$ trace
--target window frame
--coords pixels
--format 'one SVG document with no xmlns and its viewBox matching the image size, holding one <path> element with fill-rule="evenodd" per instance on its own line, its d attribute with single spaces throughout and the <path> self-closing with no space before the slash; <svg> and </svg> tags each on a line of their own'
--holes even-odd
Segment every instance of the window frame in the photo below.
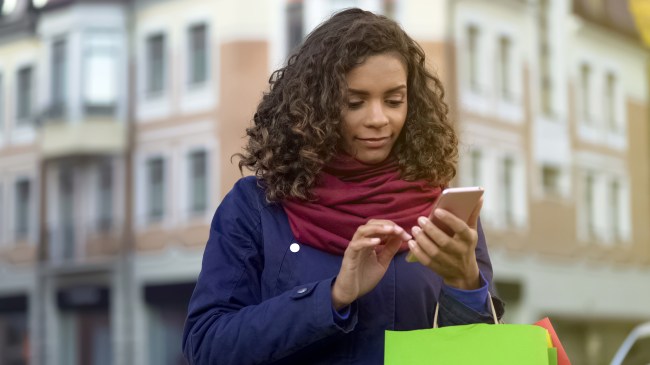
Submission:
<svg viewBox="0 0 650 365">
<path fill-rule="evenodd" d="M 594 241 L 598 239 L 598 231 L 596 226 L 597 224 L 595 194 L 596 196 L 596 185 L 597 183 L 595 173 L 591 171 L 586 171 L 584 177 L 584 185 L 583 198 L 585 222 L 585 228 L 586 236 L 588 241 Z"/>
<path fill-rule="evenodd" d="M 5 244 L 6 236 L 5 232 L 7 231 L 6 227 L 8 225 L 6 221 L 7 213 L 7 208 L 8 204 L 6 204 L 6 198 L 4 190 L 5 182 L 0 178 L 0 247 L 3 247 Z"/>
<path fill-rule="evenodd" d="M 145 158 L 145 174 L 144 178 L 145 190 L 145 208 L 144 206 L 145 222 L 148 224 L 153 224 L 163 222 L 168 213 L 166 208 L 167 200 L 165 194 L 167 188 L 166 175 L 166 168 L 167 162 L 165 157 L 161 155 L 153 155 Z M 151 169 L 154 167 L 151 163 L 160 161 L 161 165 L 160 178 L 160 192 L 154 192 L 154 188 L 152 182 L 153 178 Z M 153 212 L 154 208 L 152 204 L 152 198 L 154 194 L 160 194 L 160 212 Z M 151 213 L 157 213 L 155 215 Z"/>
<path fill-rule="evenodd" d="M 22 65 L 16 69 L 16 83 L 15 87 L 16 91 L 15 106 L 15 118 L 17 127 L 24 126 L 28 126 L 32 124 L 34 101 L 34 79 L 35 67 L 33 63 L 28 63 Z M 29 71 L 29 78 L 27 83 L 23 84 L 23 78 L 22 73 Z M 21 87 L 25 85 L 29 86 L 26 91 Z M 24 116 L 23 113 L 27 113 Z"/>
<path fill-rule="evenodd" d="M 2 69 L 0 69 L 0 146 L 2 143 L 2 135 L 7 129 L 6 123 L 5 123 L 7 119 L 5 114 L 7 109 L 6 106 L 5 89 L 5 85 L 4 78 L 5 80 L 5 75 Z"/>
<path fill-rule="evenodd" d="M 122 49 L 119 45 L 120 32 L 111 28 L 91 28 L 84 31 L 81 53 L 82 72 L 81 79 L 81 101 L 83 109 L 85 115 L 98 116 L 111 116 L 115 114 L 119 102 L 120 84 L 121 80 L 119 76 L 120 74 L 121 53 Z M 114 91 L 113 100 L 107 103 L 101 103 L 91 100 L 89 77 L 91 74 L 89 69 L 94 53 L 107 53 L 113 56 L 112 62 L 113 62 Z M 97 35 L 108 35 L 108 38 L 113 38 L 113 43 L 108 42 L 100 46 L 96 43 Z"/>
<path fill-rule="evenodd" d="M 498 94 L 500 99 L 509 102 L 513 102 L 515 97 L 515 92 L 513 83 L 514 79 L 513 70 L 518 69 L 514 64 L 515 62 L 515 58 L 514 54 L 515 50 L 514 41 L 510 35 L 502 34 L 498 36 L 499 70 Z"/>
<path fill-rule="evenodd" d="M 554 164 L 546 163 L 542 163 L 540 167 L 540 175 L 541 185 L 544 196 L 549 197 L 557 197 L 561 196 L 562 192 L 562 168 Z M 552 172 L 553 174 L 552 179 L 547 179 L 548 173 Z M 548 182 L 552 182 L 552 184 L 548 184 Z"/>
<path fill-rule="evenodd" d="M 186 207 L 190 216 L 203 216 L 206 212 L 208 208 L 210 198 L 209 189 L 210 181 L 209 176 L 210 168 L 209 170 L 210 162 L 209 151 L 205 148 L 196 148 L 187 152 L 188 180 L 188 198 L 187 202 L 188 206 Z M 196 204 L 194 193 L 196 191 L 195 186 L 194 174 L 195 174 L 194 156 L 199 154 L 203 154 L 203 177 L 204 181 L 203 184 L 204 194 L 203 205 L 200 209 L 196 209 L 195 202 Z"/>
<path fill-rule="evenodd" d="M 166 94 L 169 81 L 167 73 L 168 63 L 168 54 L 167 50 L 168 46 L 168 37 L 166 31 L 157 31 L 146 34 L 144 45 L 145 60 L 144 58 L 145 66 L 144 78 L 145 84 L 145 95 L 149 98 L 156 98 Z M 153 60 L 154 55 L 152 53 L 157 50 L 151 49 L 154 45 L 152 42 L 158 38 L 160 38 L 160 62 L 156 65 L 154 65 Z M 153 73 L 160 72 L 160 77 L 157 79 Z M 153 84 L 159 81 L 159 84 Z"/>
<path fill-rule="evenodd" d="M 50 117 L 60 118 L 64 116 L 66 112 L 68 80 L 68 70 L 69 54 L 68 50 L 69 44 L 68 39 L 63 35 L 53 38 L 50 44 L 50 57 L 49 61 L 50 73 L 50 83 L 49 92 L 50 104 L 48 109 L 48 113 Z"/>
<path fill-rule="evenodd" d="M 620 80 L 618 73 L 608 68 L 604 73 L 604 85 L 603 89 L 604 99 L 603 106 L 605 109 L 603 113 L 605 119 L 604 122 L 605 127 L 608 133 L 619 134 L 623 134 L 626 128 L 624 119 L 619 114 L 619 110 L 623 108 L 621 105 L 620 92 L 619 90 Z"/>
<path fill-rule="evenodd" d="M 466 67 L 467 73 L 467 85 L 469 90 L 474 93 L 478 94 L 482 93 L 480 79 L 479 64 L 478 60 L 480 51 L 481 29 L 479 25 L 474 23 L 469 23 L 464 26 L 466 44 L 465 51 L 467 55 L 467 63 Z"/>
<path fill-rule="evenodd" d="M 14 211 L 13 234 L 14 241 L 24 241 L 29 239 L 31 226 L 29 217 L 31 216 L 33 193 L 33 179 L 24 175 L 23 177 L 17 177 L 14 181 L 14 205 L 13 209 Z M 23 202 L 20 195 L 19 186 L 22 183 L 27 183 L 27 195 L 25 201 Z M 19 204 L 24 203 L 24 210 L 19 213 Z M 21 217 L 21 213 L 24 213 L 25 217 Z"/>
<path fill-rule="evenodd" d="M 96 220 L 96 225 L 95 230 L 98 232 L 106 232 L 111 230 L 115 225 L 116 208 L 114 200 L 116 196 L 116 170 L 115 172 L 116 167 L 112 160 L 107 158 L 99 163 L 97 167 L 97 184 L 96 197 L 97 201 Z M 109 181 L 108 186 L 108 194 L 106 191 L 104 184 L 105 182 L 104 178 L 107 177 L 103 174 L 108 171 L 108 177 Z M 105 214 L 104 203 L 108 203 L 108 214 L 106 217 Z M 108 197 L 105 196 L 106 192 Z"/>
<path fill-rule="evenodd" d="M 187 73 L 186 82 L 191 88 L 195 87 L 199 87 L 209 83 L 211 76 L 211 59 L 210 55 L 212 47 L 211 46 L 211 39 L 210 35 L 211 29 L 210 25 L 208 21 L 197 21 L 190 23 L 187 27 L 186 32 L 188 52 L 187 65 L 186 69 Z M 195 43 L 194 34 L 195 29 L 203 27 L 203 63 L 204 73 L 202 79 L 195 79 L 196 66 L 195 51 Z"/>
<path fill-rule="evenodd" d="M 303 1 L 287 1 L 283 10 L 285 14 L 286 20 L 284 23 L 285 28 L 284 30 L 285 34 L 287 55 L 289 55 L 295 51 L 299 45 L 303 42 L 305 34 L 305 5 Z"/>
<path fill-rule="evenodd" d="M 515 193 L 516 185 L 516 167 L 517 162 L 515 158 L 509 154 L 506 154 L 501 160 L 503 188 L 501 192 L 503 207 L 503 219 L 505 226 L 510 227 L 516 225 L 516 205 L 515 207 L 516 199 Z"/>
<path fill-rule="evenodd" d="M 579 67 L 580 81 L 580 100 L 579 111 L 580 118 L 584 124 L 593 125 L 594 123 L 592 112 L 592 93 L 594 73 L 593 66 L 586 62 L 582 62 Z"/>
<path fill-rule="evenodd" d="M 64 260 L 70 260 L 74 259 L 77 253 L 77 241 L 76 232 L 77 228 L 75 222 L 76 211 L 75 206 L 75 189 L 77 184 L 75 167 L 71 164 L 61 164 L 58 170 L 57 182 L 59 198 L 58 199 L 58 210 L 56 213 L 58 217 L 58 226 L 60 230 L 58 233 L 58 256 Z M 66 222 L 66 217 L 67 213 L 63 205 L 67 194 L 69 194 L 67 203 L 71 205 L 69 215 L 70 222 Z M 63 184 L 67 182 L 63 179 L 69 179 L 69 193 L 63 190 L 68 188 Z"/>
<path fill-rule="evenodd" d="M 539 4 L 539 8 L 536 20 L 537 36 L 538 68 L 539 95 L 538 99 L 539 105 L 539 110 L 542 115 L 549 118 L 555 118 L 557 110 L 555 98 L 555 83 L 553 71 L 553 60 L 552 43 L 550 31 L 552 27 L 548 0 L 540 0 Z"/>
</svg>

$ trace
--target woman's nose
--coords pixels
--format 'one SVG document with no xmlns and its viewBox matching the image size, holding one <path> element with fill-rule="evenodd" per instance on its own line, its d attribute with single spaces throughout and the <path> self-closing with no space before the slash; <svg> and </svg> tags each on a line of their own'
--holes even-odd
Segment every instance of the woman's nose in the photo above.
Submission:
<svg viewBox="0 0 650 365">
<path fill-rule="evenodd" d="M 389 121 L 384 109 L 384 107 L 381 102 L 372 102 L 369 111 L 370 114 L 367 119 L 367 125 L 373 127 L 381 127 L 387 125 Z"/>
</svg>

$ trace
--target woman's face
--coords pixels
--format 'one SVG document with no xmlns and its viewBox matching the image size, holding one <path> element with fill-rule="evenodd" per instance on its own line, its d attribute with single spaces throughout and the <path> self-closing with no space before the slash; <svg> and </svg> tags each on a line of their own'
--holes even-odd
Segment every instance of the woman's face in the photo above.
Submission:
<svg viewBox="0 0 650 365">
<path fill-rule="evenodd" d="M 346 76 L 348 97 L 347 104 L 343 109 L 341 115 L 342 127 L 343 149 L 358 160 L 368 164 L 376 164 L 385 160 L 389 155 L 398 137 L 405 122 L 407 113 L 407 73 L 405 65 L 398 55 L 389 53 L 370 56 L 361 64 L 350 71 Z"/>
</svg>

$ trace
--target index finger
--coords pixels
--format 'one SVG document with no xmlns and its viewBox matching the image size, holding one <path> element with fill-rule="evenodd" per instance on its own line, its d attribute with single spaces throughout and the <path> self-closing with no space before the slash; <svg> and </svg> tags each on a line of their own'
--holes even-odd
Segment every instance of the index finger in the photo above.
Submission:
<svg viewBox="0 0 650 365">
<path fill-rule="evenodd" d="M 412 238 L 403 228 L 396 224 L 390 221 L 386 220 L 373 220 L 362 226 L 358 227 L 353 237 L 353 239 L 360 235 L 361 237 L 365 236 L 367 237 L 375 235 L 379 235 L 384 237 L 389 236 L 395 236 L 399 237 L 403 240 L 406 241 Z"/>
</svg>

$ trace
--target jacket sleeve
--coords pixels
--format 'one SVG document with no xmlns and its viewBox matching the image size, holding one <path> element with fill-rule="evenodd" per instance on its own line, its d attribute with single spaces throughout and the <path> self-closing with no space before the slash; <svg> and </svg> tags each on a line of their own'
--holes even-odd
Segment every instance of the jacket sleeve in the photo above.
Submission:
<svg viewBox="0 0 650 365">
<path fill-rule="evenodd" d="M 190 364 L 251 364 L 270 363 L 290 355 L 327 337 L 351 331 L 357 321 L 356 308 L 352 308 L 350 319 L 342 322 L 334 319 L 330 292 L 333 278 L 299 286 L 272 298 L 262 300 L 260 280 L 264 263 L 260 217 L 261 203 L 256 190 L 250 188 L 250 180 L 241 179 L 224 199 L 214 216 L 203 258 L 202 269 L 189 305 L 183 338 L 183 353 Z"/>
<path fill-rule="evenodd" d="M 443 285 L 438 303 L 439 307 L 439 322 L 440 326 L 444 326 L 477 323 L 495 323 L 488 302 L 483 311 L 477 311 L 464 304 L 456 297 L 445 291 L 445 287 Z M 504 303 L 494 294 L 493 287 L 493 271 L 487 248 L 486 239 L 479 219 L 478 226 L 478 241 L 476 251 L 477 262 L 481 273 L 483 277 L 488 283 L 488 289 L 492 296 L 492 300 L 498 318 L 501 319 L 504 313 Z"/>
</svg>

